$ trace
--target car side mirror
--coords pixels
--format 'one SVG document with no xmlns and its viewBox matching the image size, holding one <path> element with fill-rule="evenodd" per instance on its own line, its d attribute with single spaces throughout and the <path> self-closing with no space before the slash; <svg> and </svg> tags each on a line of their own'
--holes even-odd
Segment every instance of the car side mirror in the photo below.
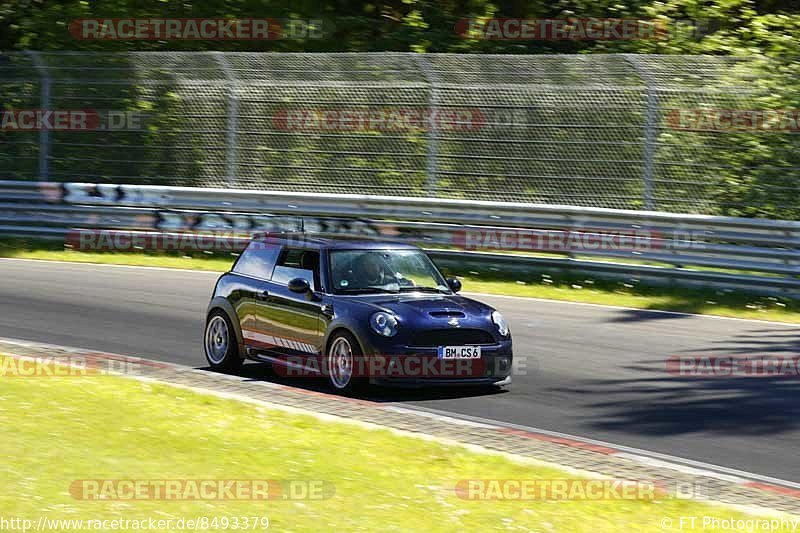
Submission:
<svg viewBox="0 0 800 533">
<path fill-rule="evenodd" d="M 454 293 L 458 293 L 462 288 L 462 285 L 460 281 L 456 278 L 448 278 L 446 281 L 449 287 Z"/>
<path fill-rule="evenodd" d="M 309 282 L 305 278 L 297 278 L 291 279 L 288 283 L 288 289 L 292 292 L 302 294 L 309 292 L 311 290 Z"/>
</svg>

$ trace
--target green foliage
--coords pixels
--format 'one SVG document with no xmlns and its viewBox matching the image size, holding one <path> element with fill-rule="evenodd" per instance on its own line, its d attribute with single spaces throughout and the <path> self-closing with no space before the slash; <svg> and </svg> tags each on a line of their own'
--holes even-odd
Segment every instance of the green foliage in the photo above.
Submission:
<svg viewBox="0 0 800 533">
<path fill-rule="evenodd" d="M 262 51 L 391 51 L 505 53 L 603 52 L 749 54 L 785 57 L 797 55 L 800 50 L 800 5 L 793 0 L 638 0 L 622 3 L 615 0 L 563 0 L 558 2 L 509 0 L 492 2 L 485 0 L 390 0 L 382 2 L 348 2 L 333 0 L 268 1 L 264 0 L 111 0 L 92 2 L 85 0 L 46 1 L 42 0 L 0 0 L 0 49 L 76 50 L 204 50 L 208 49 Z M 69 23 L 77 18 L 161 17 L 189 18 L 194 17 L 262 18 L 322 20 L 323 36 L 318 39 L 284 39 L 265 41 L 98 41 L 73 39 L 68 30 Z M 586 41 L 505 41 L 465 39 L 455 33 L 455 24 L 462 19 L 491 17 L 530 18 L 633 18 L 643 20 L 656 19 L 667 29 L 667 37 L 655 40 L 590 42 Z"/>
</svg>

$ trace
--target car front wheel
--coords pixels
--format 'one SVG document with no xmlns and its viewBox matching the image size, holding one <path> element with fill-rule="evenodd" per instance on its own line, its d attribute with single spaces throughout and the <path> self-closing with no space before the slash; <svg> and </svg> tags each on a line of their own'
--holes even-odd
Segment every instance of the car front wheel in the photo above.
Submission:
<svg viewBox="0 0 800 533">
<path fill-rule="evenodd" d="M 226 314 L 218 309 L 210 313 L 207 320 L 204 338 L 204 346 L 206 358 L 212 369 L 216 371 L 231 372 L 239 369 L 242 365 L 243 361 L 240 356 L 236 337 L 231 323 Z"/>
<path fill-rule="evenodd" d="M 326 363 L 325 371 L 331 386 L 335 391 L 344 394 L 349 394 L 364 388 L 365 380 L 360 374 L 362 354 L 359 344 L 351 334 L 346 332 L 341 332 L 336 334 L 330 342 L 327 355 L 325 359 Z"/>
</svg>

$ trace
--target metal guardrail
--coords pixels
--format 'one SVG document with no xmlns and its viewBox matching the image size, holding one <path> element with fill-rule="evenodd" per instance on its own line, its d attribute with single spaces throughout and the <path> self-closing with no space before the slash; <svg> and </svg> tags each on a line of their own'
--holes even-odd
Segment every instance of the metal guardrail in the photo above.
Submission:
<svg viewBox="0 0 800 533">
<path fill-rule="evenodd" d="M 743 288 L 759 292 L 800 293 L 800 222 L 549 205 L 429 198 L 406 198 L 378 196 L 131 185 L 0 181 L 0 234 L 64 238 L 99 230 L 143 236 L 158 234 L 170 236 L 203 235 L 220 250 L 240 250 L 251 234 L 304 229 L 307 233 L 398 239 L 422 244 L 437 261 L 516 269 L 528 267 L 664 282 Z"/>
</svg>

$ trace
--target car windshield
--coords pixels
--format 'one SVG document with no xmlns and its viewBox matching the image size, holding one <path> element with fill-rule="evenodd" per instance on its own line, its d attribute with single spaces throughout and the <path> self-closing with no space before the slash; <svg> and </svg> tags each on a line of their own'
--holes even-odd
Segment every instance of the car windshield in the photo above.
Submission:
<svg viewBox="0 0 800 533">
<path fill-rule="evenodd" d="M 341 294 L 359 294 L 385 292 L 424 292 L 449 293 L 450 291 L 444 279 L 427 255 L 419 250 L 402 249 L 398 250 L 335 250 L 331 252 L 331 272 L 334 292 Z"/>
</svg>

